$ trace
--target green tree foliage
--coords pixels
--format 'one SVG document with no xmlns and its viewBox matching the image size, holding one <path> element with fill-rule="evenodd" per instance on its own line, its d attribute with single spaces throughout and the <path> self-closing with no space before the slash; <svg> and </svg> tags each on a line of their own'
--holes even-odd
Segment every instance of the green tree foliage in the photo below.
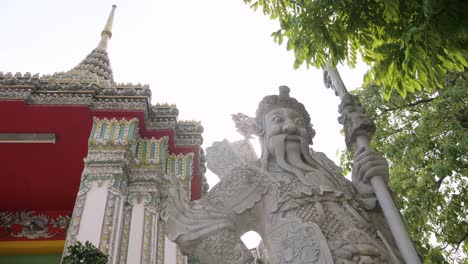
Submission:
<svg viewBox="0 0 468 264">
<path fill-rule="evenodd" d="M 68 255 L 63 258 L 63 264 L 108 264 L 108 256 L 103 253 L 87 240 L 84 245 L 78 241 L 77 243 L 68 247 Z"/>
<path fill-rule="evenodd" d="M 411 236 L 415 242 L 419 252 L 424 256 L 426 263 L 467 263 L 468 259 L 461 259 L 468 254 L 468 182 L 468 72 L 448 74 L 444 89 L 421 92 L 409 95 L 405 100 L 398 96 L 394 96 L 388 101 L 384 99 L 377 89 L 359 89 L 355 91 L 371 118 L 375 120 L 377 127 L 372 143 L 375 149 L 384 153 L 390 164 L 390 186 L 395 193 L 397 206 L 401 208 Z M 343 168 L 350 171 L 352 162 L 352 153 L 346 152 L 341 157 Z"/>
<path fill-rule="evenodd" d="M 364 79 L 366 85 L 375 82 L 377 88 L 384 87 L 383 93 L 387 100 L 394 89 L 404 98 L 408 92 L 423 90 L 431 91 L 442 86 L 447 71 L 461 71 L 468 66 L 468 1 L 463 0 L 321 0 L 243 0 L 254 9 L 261 7 L 266 15 L 279 20 L 280 29 L 272 34 L 275 41 L 280 44 L 287 38 L 287 50 L 294 50 L 295 59 L 294 68 L 304 64 L 321 68 L 329 61 L 334 66 L 339 62 L 347 62 L 351 67 L 356 64 L 357 54 L 361 54 L 364 62 L 371 66 Z"/>
</svg>

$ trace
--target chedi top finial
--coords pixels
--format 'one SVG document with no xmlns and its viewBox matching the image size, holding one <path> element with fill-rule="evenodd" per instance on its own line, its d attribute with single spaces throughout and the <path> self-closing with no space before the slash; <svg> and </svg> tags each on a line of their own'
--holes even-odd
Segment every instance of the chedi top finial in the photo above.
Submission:
<svg viewBox="0 0 468 264">
<path fill-rule="evenodd" d="M 112 26 L 115 10 L 117 6 L 114 4 L 111 11 L 104 28 L 101 34 L 101 39 L 96 49 L 104 51 L 108 50 L 107 49 L 107 44 L 108 40 L 112 37 Z"/>
</svg>

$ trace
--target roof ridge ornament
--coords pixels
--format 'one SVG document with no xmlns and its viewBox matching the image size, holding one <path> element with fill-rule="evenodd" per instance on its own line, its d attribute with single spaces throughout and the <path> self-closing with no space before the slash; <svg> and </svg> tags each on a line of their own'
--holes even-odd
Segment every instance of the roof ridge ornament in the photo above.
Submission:
<svg viewBox="0 0 468 264">
<path fill-rule="evenodd" d="M 108 50 L 107 49 L 107 45 L 108 41 L 112 36 L 112 27 L 115 10 L 117 6 L 114 4 L 113 6 L 112 4 L 112 9 L 110 13 L 104 28 L 101 33 L 101 39 L 96 49 L 104 51 Z"/>
</svg>

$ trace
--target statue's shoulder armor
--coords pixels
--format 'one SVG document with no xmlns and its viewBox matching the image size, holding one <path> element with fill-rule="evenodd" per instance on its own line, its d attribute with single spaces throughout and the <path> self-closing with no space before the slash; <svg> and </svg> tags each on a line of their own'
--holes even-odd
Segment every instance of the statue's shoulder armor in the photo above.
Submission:
<svg viewBox="0 0 468 264">
<path fill-rule="evenodd" d="M 266 193 L 267 189 L 263 183 L 263 180 L 258 167 L 253 164 L 242 164 L 231 169 L 229 175 L 227 175 L 211 190 L 205 196 L 208 201 L 218 208 L 222 207 L 225 210 L 239 214 L 251 208 L 261 199 L 263 194 Z"/>
<path fill-rule="evenodd" d="M 220 177 L 220 182 L 209 191 L 205 197 L 214 207 L 221 208 L 227 211 L 239 214 L 253 207 L 261 198 L 267 189 L 263 183 L 264 178 L 261 173 L 259 167 L 254 161 L 256 158 L 255 152 L 248 141 L 239 141 L 232 143 L 225 140 L 221 142 L 215 142 L 212 147 L 207 149 L 207 167 Z"/>
<path fill-rule="evenodd" d="M 310 152 L 312 156 L 317 158 L 320 163 L 325 167 L 331 171 L 338 174 L 342 174 L 343 171 L 341 167 L 335 164 L 332 160 L 327 157 L 325 153 L 321 152 L 317 152 L 312 149 L 310 149 Z"/>
<path fill-rule="evenodd" d="M 337 180 L 342 187 L 344 187 L 344 192 L 349 192 L 349 194 L 355 195 L 356 193 L 352 184 L 352 182 L 342 175 L 343 171 L 342 168 L 337 165 L 322 152 L 316 152 L 310 148 L 310 152 L 313 157 L 315 157 L 318 162 L 329 171 L 332 173 L 332 177 Z"/>
<path fill-rule="evenodd" d="M 226 140 L 218 142 L 214 142 L 212 146 L 206 149 L 207 154 L 206 155 L 207 167 L 221 179 L 221 180 L 232 173 L 229 172 L 235 167 L 237 167 L 243 164 L 254 162 L 258 159 L 254 150 L 253 147 L 248 140 L 242 140 L 231 143 Z"/>
</svg>

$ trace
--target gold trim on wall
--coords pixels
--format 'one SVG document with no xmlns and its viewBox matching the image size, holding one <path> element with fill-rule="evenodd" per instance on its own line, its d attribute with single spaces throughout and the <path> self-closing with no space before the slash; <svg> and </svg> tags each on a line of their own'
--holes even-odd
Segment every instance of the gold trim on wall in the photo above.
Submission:
<svg viewBox="0 0 468 264">
<path fill-rule="evenodd" d="M 0 241 L 0 255 L 8 255 L 29 254 L 47 254 L 62 253 L 64 248 L 65 240 L 44 240 L 42 241 Z"/>
</svg>

